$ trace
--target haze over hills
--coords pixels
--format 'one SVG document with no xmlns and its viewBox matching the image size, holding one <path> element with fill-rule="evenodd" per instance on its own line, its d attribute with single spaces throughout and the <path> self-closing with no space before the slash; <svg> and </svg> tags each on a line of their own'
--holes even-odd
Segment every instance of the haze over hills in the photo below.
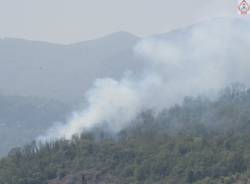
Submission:
<svg viewBox="0 0 250 184">
<path fill-rule="evenodd" d="M 118 80 L 123 77 L 124 73 L 129 70 L 139 73 L 145 69 L 144 65 L 152 65 L 145 61 L 152 59 L 162 61 L 167 61 L 167 65 L 157 65 L 154 72 L 167 81 L 173 81 L 170 86 L 167 82 L 159 88 L 151 88 L 154 90 L 142 90 L 138 92 L 139 96 L 149 93 L 149 97 L 153 100 L 154 105 L 164 107 L 180 101 L 185 96 L 197 95 L 206 89 L 213 88 L 220 88 L 229 85 L 233 82 L 239 82 L 244 83 L 249 86 L 249 74 L 250 62 L 246 54 L 250 48 L 249 36 L 250 28 L 248 19 L 216 19 L 210 21 L 204 22 L 167 33 L 143 39 L 142 44 L 146 40 L 148 44 L 144 49 L 143 54 L 146 58 L 140 58 L 134 55 L 134 48 L 140 38 L 124 32 L 117 33 L 95 40 L 66 45 L 54 44 L 16 39 L 6 39 L 0 40 L 0 92 L 6 94 L 2 98 L 7 98 L 9 113 L 7 113 L 4 122 L 5 128 L 10 132 L 9 137 L 14 137 L 14 144 L 10 143 L 2 152 L 6 153 L 10 147 L 18 145 L 21 136 L 24 141 L 20 141 L 20 144 L 35 138 L 34 131 L 38 135 L 50 126 L 56 121 L 61 121 L 63 116 L 71 110 L 71 104 L 82 103 L 84 94 L 96 78 L 101 78 L 110 77 Z M 22 125 L 18 128 L 19 134 L 15 133 L 17 126 L 11 126 L 19 120 L 13 120 L 9 117 L 18 117 L 18 108 L 23 108 L 23 104 L 28 104 L 28 109 L 32 110 L 34 106 L 37 107 L 42 103 L 39 99 L 33 102 L 26 103 L 30 97 L 40 97 L 52 99 L 50 104 L 45 107 L 52 114 L 59 111 L 53 118 L 45 118 L 46 123 L 41 119 L 41 125 L 37 126 L 40 122 L 36 117 L 44 117 L 43 111 L 36 110 L 37 114 L 29 112 L 29 110 L 23 111 L 22 118 Z M 27 96 L 22 100 L 10 100 L 11 98 L 15 96 Z M 146 97 L 142 104 L 152 105 Z M 33 132 L 26 132 L 27 128 L 33 129 Z M 220 61 L 223 61 L 219 67 L 215 64 Z M 213 61 L 211 65 L 207 64 L 209 60 Z M 0 101 L 3 107 L 7 104 Z M 63 105 L 59 104 L 66 104 L 65 110 Z M 55 101 L 56 107 L 52 106 Z M 178 63 L 171 63 L 173 60 Z M 171 94 L 166 90 L 170 89 Z M 220 30 L 225 28 L 225 32 Z M 21 106 L 16 106 L 19 102 Z M 31 121 L 36 121 L 33 125 Z M 60 112 L 64 113 L 61 117 Z"/>
<path fill-rule="evenodd" d="M 11 148 L 23 145 L 33 140 L 40 134 L 44 133 L 53 123 L 58 121 L 62 122 L 66 120 L 72 110 L 71 107 L 58 101 L 49 99 L 32 97 L 8 96 L 0 94 L 0 157 L 7 154 Z"/>
<path fill-rule="evenodd" d="M 58 121 L 63 121 L 70 115 L 74 108 L 72 106 L 82 103 L 82 97 L 84 93 L 90 86 L 96 78 L 109 77 L 119 78 L 124 70 L 133 70 L 135 71 L 139 69 L 139 60 L 134 58 L 132 51 L 134 45 L 139 38 L 128 33 L 122 32 L 118 32 L 99 39 L 74 44 L 64 45 L 18 39 L 14 39 L 8 38 L 0 40 L 0 131 L 1 143 L 0 156 L 6 154 L 11 148 L 28 142 L 34 139 L 41 134 L 53 124 Z"/>
<path fill-rule="evenodd" d="M 134 58 L 132 51 L 135 44 L 139 38 L 126 32 L 118 32 L 99 39 L 73 44 L 65 45 L 55 44 L 17 39 L 4 39 L 0 40 L 0 81 L 1 85 L 0 89 L 2 93 L 15 95 L 36 96 L 50 98 L 72 104 L 79 100 L 79 99 L 96 78 L 109 77 L 119 78 L 121 74 L 124 70 L 138 70 L 140 67 L 140 62 Z"/>
<path fill-rule="evenodd" d="M 85 92 L 92 84 L 96 78 L 110 77 L 119 79 L 125 71 L 129 70 L 134 71 L 140 71 L 144 64 L 140 58 L 134 56 L 133 49 L 135 44 L 141 39 L 126 32 L 119 32 L 94 40 L 86 41 L 73 44 L 63 45 L 17 39 L 4 39 L 0 40 L 0 91 L 5 94 L 46 97 L 72 104 L 78 102 Z M 216 24 L 221 27 L 230 24 L 233 30 L 238 30 L 240 35 L 242 30 L 248 30 L 247 19 L 216 19 L 191 26 L 185 28 L 174 30 L 166 34 L 154 35 L 159 39 L 163 39 L 168 40 L 168 43 L 173 43 L 181 47 L 185 47 L 183 43 L 192 36 L 191 31 L 199 27 L 204 28 L 210 24 Z M 230 38 L 235 40 L 236 44 L 241 44 L 239 39 L 235 38 Z M 189 51 L 187 48 L 186 52 L 192 52 L 191 47 Z M 226 34 L 231 30 L 225 30 Z M 211 31 L 206 34 L 213 34 Z M 242 47 L 245 53 L 245 47 Z"/>
<path fill-rule="evenodd" d="M 164 34 L 142 39 L 135 47 L 135 52 L 143 58 L 145 66 L 141 66 L 142 71 L 139 77 L 135 76 L 133 73 L 128 76 L 123 74 L 119 81 L 115 78 L 98 80 L 87 92 L 84 99 L 87 105 L 79 111 L 77 111 L 75 117 L 60 126 L 51 128 L 45 138 L 51 139 L 58 138 L 63 138 L 70 139 L 73 135 L 82 133 L 102 124 L 110 131 L 116 133 L 130 125 L 134 118 L 142 111 L 146 109 L 152 109 L 157 112 L 170 107 L 181 102 L 187 96 L 192 96 L 206 95 L 210 98 L 216 97 L 216 92 L 234 83 L 241 83 L 250 86 L 250 65 L 247 54 L 246 54 L 250 47 L 250 38 L 248 35 L 250 28 L 248 25 L 248 19 L 215 19 L 204 22 Z M 124 69 L 123 73 L 127 72 Z"/>
</svg>

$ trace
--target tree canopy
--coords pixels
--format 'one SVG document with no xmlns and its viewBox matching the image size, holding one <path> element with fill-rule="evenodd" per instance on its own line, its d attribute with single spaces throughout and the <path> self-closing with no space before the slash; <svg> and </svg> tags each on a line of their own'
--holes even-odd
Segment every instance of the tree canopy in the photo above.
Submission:
<svg viewBox="0 0 250 184">
<path fill-rule="evenodd" d="M 220 93 L 219 97 L 215 101 L 204 97 L 186 98 L 181 105 L 177 105 L 156 114 L 151 109 L 141 113 L 131 126 L 114 135 L 106 132 L 101 129 L 97 129 L 79 136 L 73 136 L 71 140 L 59 140 L 42 144 L 33 142 L 23 147 L 12 149 L 7 156 L 0 161 L 0 184 L 74 184 L 114 183 L 125 184 L 166 184 L 184 184 L 188 183 L 201 184 L 220 184 L 247 183 L 250 177 L 250 99 L 250 90 L 238 85 L 227 88 Z"/>
</svg>

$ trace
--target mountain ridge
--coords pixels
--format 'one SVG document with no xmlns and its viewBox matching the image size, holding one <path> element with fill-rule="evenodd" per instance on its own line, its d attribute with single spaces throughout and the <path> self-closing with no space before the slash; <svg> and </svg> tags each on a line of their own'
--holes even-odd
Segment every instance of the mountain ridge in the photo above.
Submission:
<svg viewBox="0 0 250 184">
<path fill-rule="evenodd" d="M 116 78 L 123 72 L 122 67 L 117 71 L 112 71 L 107 68 L 116 65 L 122 66 L 131 70 L 135 68 L 139 68 L 139 65 L 130 53 L 136 43 L 138 38 L 128 33 L 120 32 L 98 39 L 85 42 L 81 42 L 74 44 L 64 45 L 52 44 L 45 42 L 26 41 L 17 39 L 8 39 L 0 40 L 0 81 L 3 85 L 1 87 L 2 93 L 16 95 L 37 96 L 49 98 L 56 98 L 56 100 L 60 100 L 64 99 L 68 103 L 75 103 L 91 85 L 96 78 L 100 78 L 108 76 Z M 128 52 L 127 56 L 131 59 L 125 61 L 122 57 L 117 61 L 117 55 L 122 52 Z M 39 81 L 45 86 L 42 89 L 36 82 Z M 105 66 L 105 67 L 102 72 L 99 70 Z M 16 85 L 14 86 L 9 84 L 11 83 Z M 114 60 L 111 56 L 115 56 Z M 72 91 L 68 89 L 72 87 Z M 48 91 L 45 90 L 47 87 Z"/>
</svg>

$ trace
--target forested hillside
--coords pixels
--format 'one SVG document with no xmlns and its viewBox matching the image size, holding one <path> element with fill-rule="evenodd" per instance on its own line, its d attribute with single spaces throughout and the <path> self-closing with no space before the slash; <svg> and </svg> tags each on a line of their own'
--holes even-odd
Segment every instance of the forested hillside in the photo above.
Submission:
<svg viewBox="0 0 250 184">
<path fill-rule="evenodd" d="M 193 183 L 197 184 L 242 183 L 247 183 L 250 176 L 250 134 L 250 90 L 240 85 L 236 85 L 221 91 L 219 96 L 215 101 L 204 97 L 186 98 L 181 105 L 176 105 L 157 114 L 150 110 L 146 110 L 134 121 L 133 125 L 116 135 L 109 134 L 101 129 L 97 129 L 87 133 L 83 133 L 80 137 L 74 136 L 71 141 L 60 140 L 42 145 L 34 142 L 21 148 L 16 148 L 9 152 L 8 156 L 0 161 L 0 184 L 7 184 L 98 184 L 133 184 L 176 184 Z"/>
</svg>

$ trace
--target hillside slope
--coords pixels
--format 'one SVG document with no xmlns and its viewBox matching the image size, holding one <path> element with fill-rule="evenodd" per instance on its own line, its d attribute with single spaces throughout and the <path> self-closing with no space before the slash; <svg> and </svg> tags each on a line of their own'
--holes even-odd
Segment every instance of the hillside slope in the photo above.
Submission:
<svg viewBox="0 0 250 184">
<path fill-rule="evenodd" d="M 101 130 L 95 130 L 91 133 L 86 133 L 79 137 L 73 137 L 72 141 L 61 140 L 41 145 L 33 143 L 22 148 L 16 148 L 11 151 L 8 156 L 0 161 L 0 183 L 21 184 L 41 184 L 45 183 L 54 184 L 80 184 L 84 183 L 91 184 L 130 184 L 134 183 L 149 184 L 161 184 L 165 183 L 174 184 L 178 183 L 213 184 L 226 183 L 228 184 L 243 183 L 249 179 L 250 148 L 249 143 L 250 138 L 249 134 L 250 128 L 250 89 L 230 87 L 222 91 L 220 96 L 215 101 L 211 101 L 205 98 L 187 98 L 182 104 L 166 110 L 155 116 L 149 110 L 142 113 L 131 127 L 123 130 L 117 135 L 113 135 L 107 134 Z"/>
<path fill-rule="evenodd" d="M 14 96 L 10 96 L 0 95 L 0 153 L 0 157 L 7 154 L 10 149 L 17 146 L 23 145 L 33 140 L 39 135 L 44 133 L 54 122 L 61 121 L 65 121 L 66 118 L 71 111 L 71 107 L 68 106 L 58 101 L 41 98 Z"/>
</svg>

